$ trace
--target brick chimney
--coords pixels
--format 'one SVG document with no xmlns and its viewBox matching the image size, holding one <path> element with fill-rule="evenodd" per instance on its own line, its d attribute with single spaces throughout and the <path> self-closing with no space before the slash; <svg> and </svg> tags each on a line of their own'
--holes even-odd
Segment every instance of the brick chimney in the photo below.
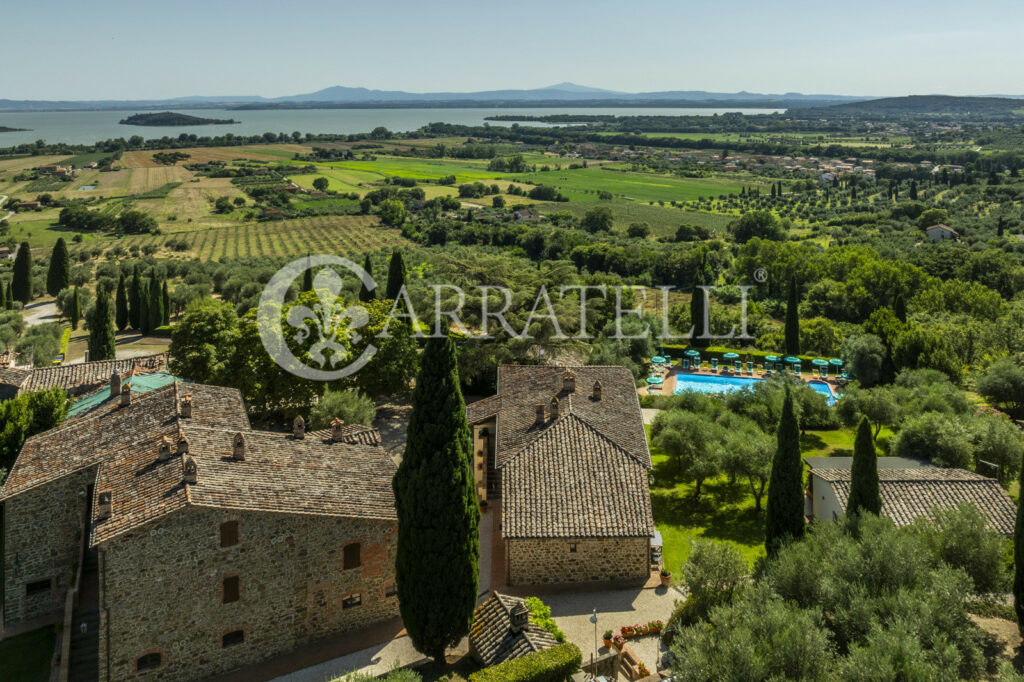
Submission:
<svg viewBox="0 0 1024 682">
<path fill-rule="evenodd" d="M 528 623 L 529 617 L 529 610 L 522 601 L 518 601 L 510 610 L 510 628 L 513 633 L 518 633 L 525 629 Z"/>
<path fill-rule="evenodd" d="M 197 482 L 197 466 L 195 460 L 190 455 L 186 455 L 183 459 L 183 473 L 184 471 L 183 479 L 184 483 L 195 485 Z"/>
<path fill-rule="evenodd" d="M 186 393 L 182 398 L 180 402 L 180 414 L 182 418 L 191 418 L 192 414 L 192 397 L 190 393 Z"/>
<path fill-rule="evenodd" d="M 98 499 L 98 503 L 96 509 L 96 516 L 97 520 L 104 520 L 110 517 L 112 510 L 112 493 L 109 491 L 99 492 Z"/>
<path fill-rule="evenodd" d="M 110 392 L 111 396 L 120 396 L 122 389 L 122 377 L 119 371 L 116 369 L 110 378 Z"/>
<path fill-rule="evenodd" d="M 344 421 L 336 417 L 330 422 L 331 442 L 339 442 L 343 440 L 344 436 Z"/>
<path fill-rule="evenodd" d="M 304 439 L 306 426 L 304 420 L 300 414 L 293 421 L 293 437 L 300 440 Z"/>
<path fill-rule="evenodd" d="M 576 381 L 576 374 L 570 369 L 566 369 L 562 374 L 562 391 L 566 393 L 572 393 L 575 391 Z"/>
<path fill-rule="evenodd" d="M 593 390 L 592 397 L 594 401 L 601 401 L 602 397 L 602 384 L 598 379 L 593 386 Z"/>
<path fill-rule="evenodd" d="M 235 461 L 245 461 L 245 437 L 241 432 L 237 432 L 233 438 L 233 445 L 232 456 Z"/>
<path fill-rule="evenodd" d="M 554 396 L 550 403 L 550 414 L 552 421 L 559 419 L 560 409 L 560 403 L 558 397 Z"/>
<path fill-rule="evenodd" d="M 187 454 L 189 451 L 189 443 L 186 437 L 182 436 L 178 439 L 176 450 L 177 454 Z"/>
<path fill-rule="evenodd" d="M 126 407 L 130 405 L 132 401 L 131 383 L 129 382 L 125 384 L 120 393 L 120 404 L 122 407 Z"/>
<path fill-rule="evenodd" d="M 159 461 L 165 461 L 171 458 L 172 451 L 171 446 L 172 442 L 171 438 L 167 436 L 163 436 L 159 444 L 158 457 Z"/>
<path fill-rule="evenodd" d="M 545 415 L 545 405 L 542 403 L 535 404 L 536 414 L 535 422 L 538 426 L 544 424 L 546 420 Z"/>
</svg>

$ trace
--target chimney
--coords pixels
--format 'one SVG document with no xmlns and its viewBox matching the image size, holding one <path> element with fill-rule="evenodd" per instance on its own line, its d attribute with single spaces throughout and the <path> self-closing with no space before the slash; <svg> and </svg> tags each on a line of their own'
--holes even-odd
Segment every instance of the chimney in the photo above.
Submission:
<svg viewBox="0 0 1024 682">
<path fill-rule="evenodd" d="M 343 432 L 344 422 L 339 418 L 335 417 L 330 424 L 331 438 L 332 443 L 342 441 L 344 436 Z"/>
<path fill-rule="evenodd" d="M 234 460 L 239 461 L 245 461 L 245 436 L 240 432 L 235 434 L 233 441 L 233 448 L 232 455 Z"/>
<path fill-rule="evenodd" d="M 178 441 L 176 450 L 177 454 L 187 454 L 189 451 L 189 443 L 187 439 L 183 436 L 181 436 Z"/>
<path fill-rule="evenodd" d="M 529 610 L 522 601 L 518 601 L 510 610 L 510 628 L 513 633 L 519 633 L 527 626 L 529 618 Z"/>
<path fill-rule="evenodd" d="M 96 510 L 96 516 L 97 520 L 104 520 L 110 517 L 112 509 L 112 493 L 109 491 L 99 493 L 98 498 L 98 502 Z"/>
<path fill-rule="evenodd" d="M 558 397 L 554 396 L 550 403 L 550 414 L 553 421 L 559 419 L 559 410 L 560 406 Z"/>
<path fill-rule="evenodd" d="M 598 379 L 593 386 L 593 392 L 592 397 L 594 401 L 601 401 L 602 397 L 602 384 Z"/>
<path fill-rule="evenodd" d="M 122 378 L 119 371 L 115 370 L 110 379 L 110 392 L 111 396 L 118 396 L 121 394 L 122 386 Z"/>
<path fill-rule="evenodd" d="M 171 446 L 172 441 L 168 436 L 164 436 L 160 442 L 158 456 L 159 461 L 165 461 L 170 459 L 172 451 Z"/>
<path fill-rule="evenodd" d="M 180 402 L 180 414 L 182 418 L 191 418 L 192 414 L 192 398 L 190 393 L 183 396 Z"/>
<path fill-rule="evenodd" d="M 572 393 L 575 391 L 576 379 L 575 373 L 570 369 L 566 369 L 562 374 L 562 391 L 566 393 Z"/>
<path fill-rule="evenodd" d="M 123 407 L 129 406 L 132 402 L 131 391 L 131 382 L 125 384 L 120 393 L 120 405 Z"/>
<path fill-rule="evenodd" d="M 294 419 L 293 424 L 293 437 L 296 439 L 304 439 L 305 433 L 305 423 L 303 418 L 299 415 Z"/>
<path fill-rule="evenodd" d="M 536 417 L 535 424 L 541 425 L 545 423 L 545 406 L 542 402 L 535 405 L 536 411 Z"/>
<path fill-rule="evenodd" d="M 186 455 L 183 459 L 183 465 L 184 475 L 183 479 L 184 483 L 195 485 L 197 482 L 197 466 L 195 460 L 190 455 Z"/>
</svg>

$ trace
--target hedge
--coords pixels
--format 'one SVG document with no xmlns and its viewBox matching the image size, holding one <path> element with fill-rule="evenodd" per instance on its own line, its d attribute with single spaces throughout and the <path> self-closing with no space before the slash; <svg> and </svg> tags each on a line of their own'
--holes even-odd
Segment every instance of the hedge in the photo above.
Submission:
<svg viewBox="0 0 1024 682">
<path fill-rule="evenodd" d="M 582 653 L 575 644 L 567 643 L 511 660 L 490 668 L 486 668 L 470 675 L 469 682 L 562 682 L 578 671 L 582 660 Z"/>
</svg>

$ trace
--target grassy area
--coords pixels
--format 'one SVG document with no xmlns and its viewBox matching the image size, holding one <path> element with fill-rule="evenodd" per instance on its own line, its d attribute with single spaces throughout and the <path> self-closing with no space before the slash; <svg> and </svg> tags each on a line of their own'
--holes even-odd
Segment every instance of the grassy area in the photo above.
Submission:
<svg viewBox="0 0 1024 682">
<path fill-rule="evenodd" d="M 723 194 L 739 193 L 743 182 L 738 180 L 710 178 L 685 178 L 672 175 L 606 169 L 594 166 L 586 168 L 566 169 L 515 175 L 514 179 L 556 187 L 572 201 L 582 201 L 593 200 L 600 191 L 610 192 L 616 200 L 656 201 L 688 201 L 702 197 L 717 196 Z M 762 184 L 747 178 L 746 185 Z"/>
<path fill-rule="evenodd" d="M 49 679 L 51 657 L 55 646 L 56 632 L 54 627 L 48 626 L 0 642 L 0 679 L 21 682 L 44 682 Z"/>
</svg>

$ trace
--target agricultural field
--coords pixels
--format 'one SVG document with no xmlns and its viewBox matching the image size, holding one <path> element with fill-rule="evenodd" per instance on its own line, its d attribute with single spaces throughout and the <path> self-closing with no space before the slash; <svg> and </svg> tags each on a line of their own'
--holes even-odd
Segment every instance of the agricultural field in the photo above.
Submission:
<svg viewBox="0 0 1024 682">
<path fill-rule="evenodd" d="M 700 225 L 713 232 L 724 232 L 728 224 L 733 218 L 729 216 L 689 210 L 668 206 L 650 205 L 646 203 L 635 202 L 591 201 L 540 204 L 537 209 L 547 214 L 563 211 L 569 212 L 577 218 L 581 218 L 590 210 L 596 207 L 607 207 L 612 211 L 615 231 L 624 232 L 631 223 L 644 222 L 650 226 L 652 238 L 674 237 L 678 227 L 683 224 Z M 521 197 L 513 197 L 518 201 Z"/>
<path fill-rule="evenodd" d="M 586 168 L 556 170 L 524 174 L 507 175 L 516 180 L 556 187 L 572 201 L 591 201 L 601 191 L 610 192 L 615 199 L 647 202 L 652 201 L 684 201 L 723 194 L 738 193 L 744 184 L 758 184 L 749 180 L 745 183 L 741 180 L 729 178 L 684 178 L 673 175 L 614 170 L 593 166 Z"/>
</svg>

